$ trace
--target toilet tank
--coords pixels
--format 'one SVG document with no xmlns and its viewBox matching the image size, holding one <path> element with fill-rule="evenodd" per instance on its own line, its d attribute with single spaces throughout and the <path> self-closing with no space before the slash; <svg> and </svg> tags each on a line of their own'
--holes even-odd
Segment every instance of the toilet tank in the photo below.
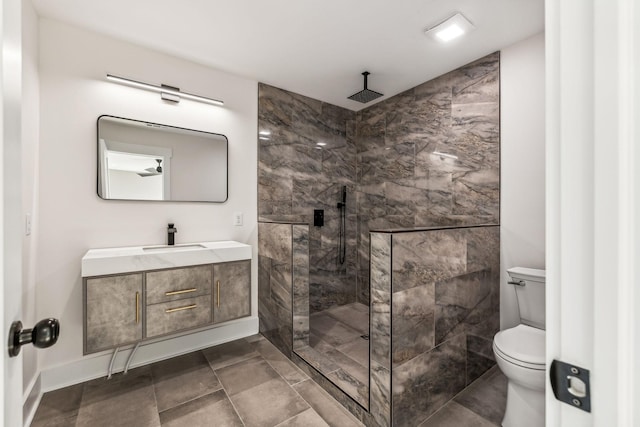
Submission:
<svg viewBox="0 0 640 427">
<path fill-rule="evenodd" d="M 511 285 L 515 288 L 520 315 L 521 323 L 541 329 L 545 329 L 545 270 L 534 269 L 519 267 L 515 267 L 507 270 L 510 277 L 509 281 L 521 283 L 525 285 Z"/>
</svg>

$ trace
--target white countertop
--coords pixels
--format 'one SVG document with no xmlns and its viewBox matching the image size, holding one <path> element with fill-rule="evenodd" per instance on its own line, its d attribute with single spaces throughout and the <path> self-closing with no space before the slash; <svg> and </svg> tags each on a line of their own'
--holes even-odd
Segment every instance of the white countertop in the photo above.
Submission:
<svg viewBox="0 0 640 427">
<path fill-rule="evenodd" d="M 88 277 L 168 268 L 243 260 L 252 258 L 252 246 L 234 241 L 215 241 L 213 242 L 197 242 L 172 246 L 145 246 L 91 249 L 82 257 L 82 277 Z"/>
</svg>

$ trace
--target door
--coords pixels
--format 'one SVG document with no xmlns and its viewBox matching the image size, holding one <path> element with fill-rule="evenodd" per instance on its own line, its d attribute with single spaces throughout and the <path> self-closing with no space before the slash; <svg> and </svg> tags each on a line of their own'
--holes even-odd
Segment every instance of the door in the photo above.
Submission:
<svg viewBox="0 0 640 427">
<path fill-rule="evenodd" d="M 546 156 L 547 232 L 547 362 L 558 359 L 590 370 L 591 385 L 591 413 L 557 402 L 547 380 L 547 427 L 640 426 L 640 366 L 640 315 L 635 311 L 640 304 L 640 149 L 638 128 L 640 108 L 640 8 L 635 0 L 581 0 L 551 1 L 546 2 L 547 114 Z"/>
<path fill-rule="evenodd" d="M 0 233 L 3 243 L 0 249 L 0 277 L 2 293 L 0 324 L 3 363 L 2 380 L 3 385 L 0 398 L 1 405 L 0 414 L 3 414 L 5 426 L 22 426 L 22 397 L 23 393 L 22 378 L 22 354 L 14 358 L 9 358 L 7 348 L 8 333 L 11 323 L 21 317 L 22 296 L 21 273 L 22 257 L 21 182 L 21 71 L 21 2 L 17 0 L 4 0 L 0 9 L 1 18 L 0 41 L 2 51 L 0 76 L 1 92 L 1 107 L 0 124 L 1 133 L 0 152 L 1 162 L 0 189 L 2 204 L 0 211 Z"/>
</svg>

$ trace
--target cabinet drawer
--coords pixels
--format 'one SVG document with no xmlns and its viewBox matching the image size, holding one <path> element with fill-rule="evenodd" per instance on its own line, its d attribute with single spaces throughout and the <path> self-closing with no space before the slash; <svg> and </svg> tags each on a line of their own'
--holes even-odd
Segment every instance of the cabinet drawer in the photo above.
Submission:
<svg viewBox="0 0 640 427">
<path fill-rule="evenodd" d="M 150 305 L 146 307 L 146 337 L 150 337 L 167 334 L 185 329 L 193 328 L 206 325 L 211 323 L 211 294 L 193 298 L 185 298 L 178 301 L 169 302 Z"/>
<path fill-rule="evenodd" d="M 206 295 L 211 293 L 212 281 L 212 265 L 200 266 L 181 268 L 151 272 L 146 273 L 146 305 L 167 302 Z"/>
</svg>

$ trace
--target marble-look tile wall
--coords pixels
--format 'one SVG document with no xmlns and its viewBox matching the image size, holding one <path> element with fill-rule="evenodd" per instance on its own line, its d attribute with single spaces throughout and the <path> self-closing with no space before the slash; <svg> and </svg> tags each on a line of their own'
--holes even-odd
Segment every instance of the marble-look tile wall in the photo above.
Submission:
<svg viewBox="0 0 640 427">
<path fill-rule="evenodd" d="M 370 320 L 370 414 L 379 426 L 390 426 L 391 418 L 391 332 L 391 274 L 392 270 L 391 245 L 391 234 L 385 233 L 373 233 L 371 237 L 371 277 Z"/>
<path fill-rule="evenodd" d="M 495 224 L 499 223 L 499 53 L 497 52 L 358 112 L 356 121 L 358 226 L 358 299 L 364 303 L 368 300 L 369 230 L 394 229 L 454 225 Z"/>
<path fill-rule="evenodd" d="M 261 219 L 312 222 L 313 209 L 325 209 L 325 227 L 310 229 L 310 303 L 312 312 L 355 301 L 369 304 L 369 231 L 451 225 L 496 224 L 499 220 L 499 53 L 497 52 L 356 113 L 264 84 L 259 85 L 259 130 L 270 132 L 259 139 L 258 208 Z M 347 187 L 347 260 L 345 265 L 337 264 L 339 215 L 336 205 L 343 185 Z"/>
<path fill-rule="evenodd" d="M 293 349 L 296 349 L 309 346 L 309 318 L 310 314 L 309 295 L 309 225 L 295 224 L 292 227 L 292 248 L 293 270 L 293 286 L 292 290 L 293 294 Z"/>
<path fill-rule="evenodd" d="M 388 417 L 391 421 L 381 425 L 405 426 L 418 425 L 495 364 L 492 351 L 492 337 L 499 329 L 499 226 L 449 228 L 399 233 L 371 233 L 371 326 L 372 365 L 371 408 L 372 415 L 379 413 L 378 418 Z M 386 388 L 392 390 L 388 401 L 383 398 Z M 381 390 L 377 399 L 374 390 Z"/>
<path fill-rule="evenodd" d="M 260 333 L 266 337 L 287 356 L 291 357 L 293 345 L 293 329 L 294 331 L 292 297 L 294 281 L 293 273 L 295 269 L 300 268 L 299 253 L 294 259 L 294 233 L 296 234 L 298 251 L 300 250 L 303 231 L 288 223 L 258 223 L 258 230 L 258 308 Z"/>
<path fill-rule="evenodd" d="M 357 233 L 355 185 L 356 171 L 355 112 L 264 84 L 259 84 L 259 134 L 258 208 L 260 220 L 269 220 L 303 222 L 310 224 L 309 234 L 310 258 L 310 307 L 311 313 L 356 301 L 356 239 Z M 341 200 L 342 186 L 347 186 L 346 245 L 346 261 L 343 265 L 338 262 L 339 247 L 338 243 L 340 212 L 336 205 Z M 324 227 L 313 227 L 313 209 L 324 209 Z"/>
</svg>

